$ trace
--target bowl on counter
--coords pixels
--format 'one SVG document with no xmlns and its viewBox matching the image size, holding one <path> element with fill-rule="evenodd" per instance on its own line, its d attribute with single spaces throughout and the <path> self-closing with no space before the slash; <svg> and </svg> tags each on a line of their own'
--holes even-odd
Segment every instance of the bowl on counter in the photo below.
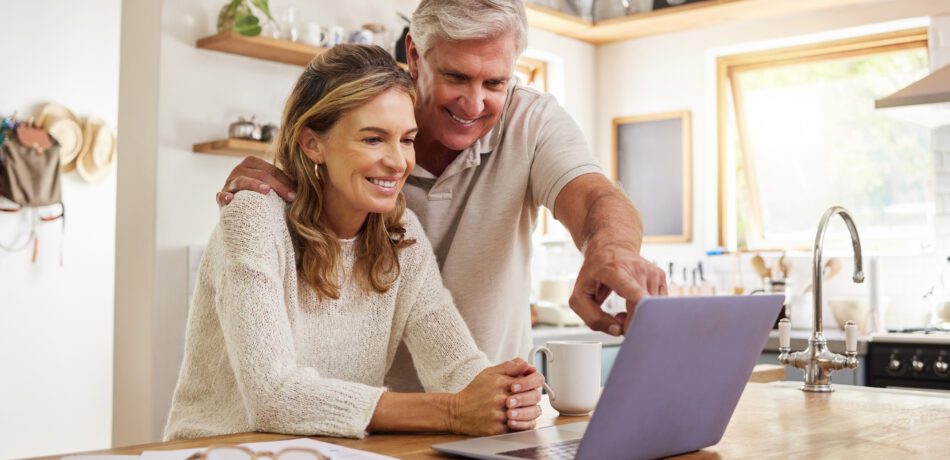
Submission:
<svg viewBox="0 0 950 460">
<path fill-rule="evenodd" d="M 867 331 L 867 326 L 869 307 L 869 301 L 867 297 L 853 296 L 830 296 L 827 300 L 826 305 L 831 311 L 839 329 L 843 331 L 845 322 L 849 320 L 855 321 L 859 331 Z M 879 314 L 882 318 L 886 313 L 886 309 L 890 301 L 890 297 L 886 296 L 881 296 L 881 304 L 878 308 Z"/>
<path fill-rule="evenodd" d="M 844 330 L 844 325 L 847 321 L 852 320 L 857 324 L 859 330 L 866 330 L 867 315 L 869 308 L 867 298 L 848 296 L 832 296 L 827 299 L 827 303 L 840 330 Z"/>
</svg>

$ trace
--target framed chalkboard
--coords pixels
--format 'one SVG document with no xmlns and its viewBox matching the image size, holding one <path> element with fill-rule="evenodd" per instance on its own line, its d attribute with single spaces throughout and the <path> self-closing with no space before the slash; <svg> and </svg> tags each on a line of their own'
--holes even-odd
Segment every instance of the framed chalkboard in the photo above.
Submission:
<svg viewBox="0 0 950 460">
<path fill-rule="evenodd" d="M 685 111 L 613 118 L 614 178 L 640 211 L 643 222 L 645 243 L 682 243 L 691 241 L 692 192 L 691 149 L 691 132 L 690 113 Z"/>
</svg>

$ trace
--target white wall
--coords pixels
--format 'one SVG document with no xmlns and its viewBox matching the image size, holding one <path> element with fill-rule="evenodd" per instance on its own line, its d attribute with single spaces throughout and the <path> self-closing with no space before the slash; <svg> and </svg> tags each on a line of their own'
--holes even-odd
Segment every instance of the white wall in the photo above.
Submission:
<svg viewBox="0 0 950 460">
<path fill-rule="evenodd" d="M 595 93 L 593 85 L 596 71 L 595 52 L 596 48 L 590 44 L 537 29 L 529 29 L 528 40 L 528 48 L 523 55 L 546 61 L 548 68 L 548 92 L 553 94 L 579 125 L 593 152 L 594 151 L 595 117 Z"/>
<path fill-rule="evenodd" d="M 713 55 L 716 51 L 760 42 L 823 34 L 836 30 L 909 18 L 936 16 L 950 13 L 950 2 L 939 0 L 892 1 L 751 22 L 738 23 L 611 44 L 597 47 L 595 141 L 598 155 L 605 166 L 610 167 L 613 162 L 611 147 L 611 119 L 618 116 L 685 110 L 692 111 L 694 234 L 692 243 L 675 245 L 648 245 L 643 248 L 644 255 L 655 260 L 696 260 L 707 250 L 718 245 L 717 214 L 717 177 L 715 67 Z M 895 304 L 907 309 L 907 318 L 893 318 L 898 322 L 906 321 L 908 325 L 922 320 L 926 305 L 920 298 L 919 286 L 933 281 L 940 264 L 938 257 L 908 258 L 891 257 L 882 261 L 882 270 L 898 276 L 889 280 L 890 292 Z M 931 37 L 950 34 L 945 22 Z M 841 285 L 840 289 L 849 292 L 866 288 Z M 931 47 L 932 61 L 939 58 Z M 746 263 L 747 275 L 752 268 Z M 733 264 L 725 263 L 725 271 Z"/>
<path fill-rule="evenodd" d="M 31 456 L 106 447 L 110 445 L 111 419 L 113 304 L 116 183 L 114 173 L 103 183 L 89 186 L 74 173 L 64 176 L 62 193 L 69 215 L 64 237 L 59 222 L 44 225 L 40 232 L 41 245 L 38 262 L 31 263 L 31 249 L 13 253 L 0 252 L 0 375 L 0 458 Z M 6 116 L 17 110 L 20 117 L 37 114 L 40 105 L 53 100 L 71 108 L 79 117 L 96 116 L 116 128 L 120 0 L 97 0 L 93 2 L 65 2 L 50 0 L 36 0 L 28 2 L 4 2 L 3 14 L 6 20 L 0 30 L 0 42 L 4 43 L 4 68 L 0 75 L 0 110 Z M 18 215 L 0 215 L 0 240 L 7 244 L 27 226 Z M 59 267 L 59 243 L 64 241 L 64 267 Z"/>
</svg>

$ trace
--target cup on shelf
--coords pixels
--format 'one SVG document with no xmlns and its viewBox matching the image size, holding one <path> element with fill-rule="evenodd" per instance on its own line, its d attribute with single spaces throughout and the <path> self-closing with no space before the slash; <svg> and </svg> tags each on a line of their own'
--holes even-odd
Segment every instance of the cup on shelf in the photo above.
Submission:
<svg viewBox="0 0 950 460">
<path fill-rule="evenodd" d="M 281 14 L 278 20 L 280 35 L 280 39 L 287 40 L 294 42 L 298 41 L 299 37 L 300 29 L 297 19 L 297 9 L 294 7 L 287 7 Z"/>
<path fill-rule="evenodd" d="M 310 23 L 305 26 L 301 39 L 304 43 L 316 47 L 324 47 L 328 45 L 329 39 L 329 33 L 327 29 L 315 23 Z"/>
<path fill-rule="evenodd" d="M 280 26 L 273 22 L 269 21 L 263 25 L 262 30 L 261 36 L 268 37 L 275 39 L 281 39 L 281 33 Z"/>
<path fill-rule="evenodd" d="M 369 45 L 373 44 L 373 32 L 367 29 L 360 29 L 352 32 L 349 38 L 348 42 L 352 44 L 365 45 Z"/>
<path fill-rule="evenodd" d="M 328 36 L 327 41 L 325 46 L 329 48 L 339 44 L 344 43 L 346 36 L 345 29 L 341 26 L 336 25 L 328 28 Z"/>
</svg>

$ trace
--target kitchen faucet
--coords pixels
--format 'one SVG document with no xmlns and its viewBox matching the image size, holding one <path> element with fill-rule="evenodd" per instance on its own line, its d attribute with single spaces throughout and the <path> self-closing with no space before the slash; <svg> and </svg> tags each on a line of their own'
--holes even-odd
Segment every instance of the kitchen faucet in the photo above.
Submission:
<svg viewBox="0 0 950 460">
<path fill-rule="evenodd" d="M 854 321 L 845 322 L 846 344 L 846 351 L 844 355 L 832 353 L 827 346 L 827 342 L 823 335 L 822 312 L 822 293 L 821 260 L 825 230 L 831 218 L 836 214 L 840 214 L 847 226 L 851 237 L 854 254 L 854 267 L 853 282 L 862 283 L 864 279 L 860 241 L 855 224 L 849 212 L 841 206 L 833 206 L 825 212 L 820 221 L 815 242 L 813 258 L 813 290 L 814 312 L 814 330 L 809 339 L 809 346 L 803 351 L 791 353 L 790 342 L 790 334 L 791 324 L 787 318 L 779 321 L 779 363 L 805 370 L 804 383 L 800 390 L 810 392 L 829 392 L 834 391 L 829 381 L 832 371 L 857 368 L 857 327 Z"/>
</svg>

